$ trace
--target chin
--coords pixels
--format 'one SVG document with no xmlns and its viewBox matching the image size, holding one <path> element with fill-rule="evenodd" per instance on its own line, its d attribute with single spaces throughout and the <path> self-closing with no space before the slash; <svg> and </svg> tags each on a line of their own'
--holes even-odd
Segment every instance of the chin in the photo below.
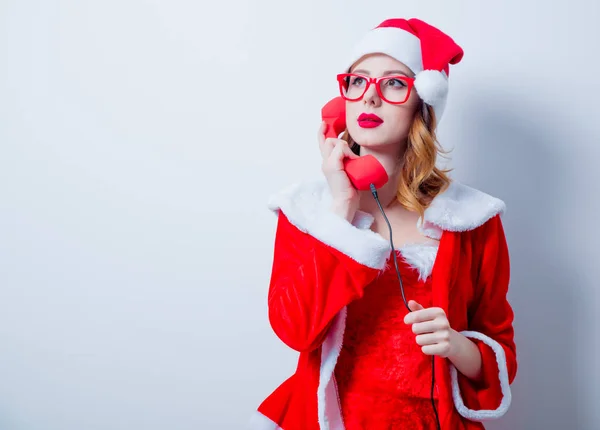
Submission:
<svg viewBox="0 0 600 430">
<path fill-rule="evenodd" d="M 356 130 L 349 130 L 349 132 L 355 142 L 359 144 L 360 146 L 368 148 L 373 148 L 380 147 L 388 145 L 395 140 L 390 138 L 387 134 L 383 133 L 376 129 L 365 129 L 359 128 Z"/>
</svg>

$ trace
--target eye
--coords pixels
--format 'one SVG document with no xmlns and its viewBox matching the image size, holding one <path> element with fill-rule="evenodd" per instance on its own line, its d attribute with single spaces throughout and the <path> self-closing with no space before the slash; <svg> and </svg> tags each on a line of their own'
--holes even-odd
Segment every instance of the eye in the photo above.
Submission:
<svg viewBox="0 0 600 430">
<path fill-rule="evenodd" d="M 407 86 L 406 82 L 401 79 L 397 78 L 391 78 L 387 80 L 385 84 L 388 86 L 400 88 L 403 88 Z"/>
<path fill-rule="evenodd" d="M 352 77 L 350 83 L 351 85 L 358 86 L 362 86 L 364 83 L 364 78 L 360 77 Z"/>
</svg>

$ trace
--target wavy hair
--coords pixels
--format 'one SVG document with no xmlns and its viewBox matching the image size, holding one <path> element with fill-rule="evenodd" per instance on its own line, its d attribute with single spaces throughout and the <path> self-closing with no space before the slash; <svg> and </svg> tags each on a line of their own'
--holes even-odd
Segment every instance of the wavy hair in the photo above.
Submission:
<svg viewBox="0 0 600 430">
<path fill-rule="evenodd" d="M 435 131 L 436 127 L 436 119 L 434 111 L 431 106 L 421 102 L 420 106 L 416 111 L 409 131 L 407 145 L 402 162 L 402 168 L 397 187 L 396 198 L 401 205 L 409 210 L 417 212 L 423 217 L 425 210 L 436 196 L 447 189 L 451 180 L 447 174 L 453 169 L 444 170 L 437 168 L 436 163 L 438 154 L 443 155 L 449 152 L 444 150 L 437 140 Z M 360 147 L 351 137 L 346 128 L 342 138 L 348 142 L 351 149 L 355 154 L 359 155 Z"/>
</svg>

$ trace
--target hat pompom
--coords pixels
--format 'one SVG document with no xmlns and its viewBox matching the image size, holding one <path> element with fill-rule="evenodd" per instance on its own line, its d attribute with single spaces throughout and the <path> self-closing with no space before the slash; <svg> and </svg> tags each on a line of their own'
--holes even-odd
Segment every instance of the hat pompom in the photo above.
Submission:
<svg viewBox="0 0 600 430">
<path fill-rule="evenodd" d="M 426 103 L 432 106 L 438 106 L 445 100 L 448 92 L 448 81 L 442 72 L 435 70 L 425 70 L 417 73 L 414 85 L 421 99 Z"/>
</svg>

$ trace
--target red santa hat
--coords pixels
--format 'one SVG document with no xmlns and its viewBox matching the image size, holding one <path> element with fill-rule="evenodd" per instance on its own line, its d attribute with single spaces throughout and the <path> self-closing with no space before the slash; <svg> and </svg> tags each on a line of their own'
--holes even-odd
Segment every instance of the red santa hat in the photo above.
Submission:
<svg viewBox="0 0 600 430">
<path fill-rule="evenodd" d="M 386 54 L 401 62 L 411 69 L 416 76 L 415 87 L 420 98 L 426 103 L 433 107 L 439 122 L 445 107 L 448 91 L 449 65 L 458 63 L 463 58 L 463 50 L 446 34 L 424 21 L 415 18 L 407 19 L 395 18 L 386 20 L 368 32 L 355 47 L 351 56 L 348 69 L 357 61 L 367 54 L 378 53 Z"/>
</svg>

